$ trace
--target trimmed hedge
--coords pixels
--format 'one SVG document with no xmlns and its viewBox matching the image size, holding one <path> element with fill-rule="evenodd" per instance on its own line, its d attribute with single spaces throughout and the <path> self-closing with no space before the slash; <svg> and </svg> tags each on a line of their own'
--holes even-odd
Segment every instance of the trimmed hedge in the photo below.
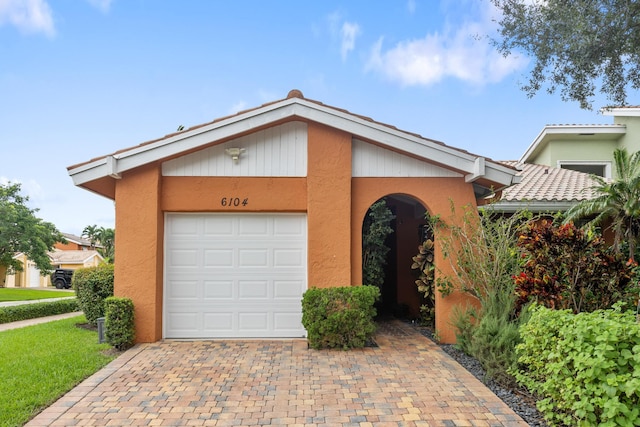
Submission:
<svg viewBox="0 0 640 427">
<path fill-rule="evenodd" d="M 80 308 L 84 313 L 88 323 L 96 325 L 97 319 L 105 316 L 104 300 L 109 297 L 113 296 L 114 284 L 114 268 L 113 264 L 102 264 L 98 266 L 79 269 L 74 272 L 72 283 L 73 288 L 76 292 Z"/>
<path fill-rule="evenodd" d="M 105 337 L 108 343 L 118 350 L 123 351 L 133 346 L 135 337 L 134 322 L 134 306 L 132 300 L 128 298 L 109 297 L 105 299 Z"/>
<path fill-rule="evenodd" d="M 539 305 L 531 310 L 531 319 L 520 328 L 522 343 L 516 347 L 520 369 L 514 374 L 518 382 L 542 398 L 536 404 L 551 425 L 592 426 L 640 426 L 640 328 L 634 312 L 622 312 L 619 307 L 574 315 L 568 310 L 551 310 Z"/>
<path fill-rule="evenodd" d="M 343 349 L 364 347 L 371 339 L 376 329 L 374 318 L 376 311 L 374 305 L 380 296 L 380 290 L 374 286 L 354 286 L 352 287 L 313 288 L 307 290 L 303 295 L 302 306 L 302 322 L 308 333 L 308 340 L 310 347 L 315 349 L 339 347 Z"/>
<path fill-rule="evenodd" d="M 25 304 L 13 306 L 0 307 L 0 324 L 24 320 L 74 312 L 79 311 L 79 305 L 76 298 L 70 299 L 58 299 L 54 301 Z"/>
</svg>

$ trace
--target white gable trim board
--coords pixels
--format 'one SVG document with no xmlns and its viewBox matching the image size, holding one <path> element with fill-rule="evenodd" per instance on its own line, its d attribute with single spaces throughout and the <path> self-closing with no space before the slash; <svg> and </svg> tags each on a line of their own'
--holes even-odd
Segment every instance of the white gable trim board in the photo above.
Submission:
<svg viewBox="0 0 640 427">
<path fill-rule="evenodd" d="M 126 150 L 68 169 L 75 185 L 81 185 L 94 180 L 110 176 L 117 178 L 121 173 L 149 163 L 176 156 L 183 152 L 190 152 L 209 145 L 213 142 L 229 139 L 236 135 L 285 120 L 298 118 L 317 122 L 349 133 L 364 140 L 377 141 L 395 151 L 407 152 L 448 169 L 476 178 L 478 156 L 458 150 L 439 143 L 374 122 L 350 113 L 300 98 L 289 98 L 237 115 Z M 503 186 L 514 184 L 515 171 L 494 162 L 486 162 L 485 171 L 487 178 Z"/>
<path fill-rule="evenodd" d="M 167 213 L 165 217 L 165 255 L 163 325 L 163 336 L 170 339 L 304 337 L 306 332 L 301 322 L 302 315 L 301 298 L 307 287 L 307 227 L 305 214 L 173 213 Z"/>
</svg>

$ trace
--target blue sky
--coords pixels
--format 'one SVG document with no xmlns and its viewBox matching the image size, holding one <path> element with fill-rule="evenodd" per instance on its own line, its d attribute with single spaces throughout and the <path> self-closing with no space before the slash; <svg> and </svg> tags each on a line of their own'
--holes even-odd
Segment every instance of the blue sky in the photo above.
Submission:
<svg viewBox="0 0 640 427">
<path fill-rule="evenodd" d="M 530 100 L 519 88 L 532 62 L 524 55 L 502 58 L 485 39 L 496 30 L 493 21 L 498 15 L 487 0 L 315 1 L 275 1 L 47 0 L 0 0 L 0 182 L 19 182 L 39 217 L 56 225 L 61 231 L 78 234 L 88 225 L 115 227 L 113 202 L 74 186 L 66 167 L 174 132 L 180 124 L 188 127 L 285 97 L 290 89 L 300 89 L 305 96 L 496 160 L 518 159 L 547 123 L 611 123 L 611 118 L 579 109 L 578 104 L 562 102 L 558 95 L 539 94 Z M 605 98 L 593 100 L 596 109 L 607 104 Z"/>
</svg>

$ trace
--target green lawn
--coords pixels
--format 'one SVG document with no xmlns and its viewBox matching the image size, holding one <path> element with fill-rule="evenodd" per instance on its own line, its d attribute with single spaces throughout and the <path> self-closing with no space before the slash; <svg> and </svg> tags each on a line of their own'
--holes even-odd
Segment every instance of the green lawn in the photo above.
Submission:
<svg viewBox="0 0 640 427">
<path fill-rule="evenodd" d="M 66 297 L 75 295 L 75 291 L 64 291 L 42 290 L 23 288 L 0 288 L 0 302 L 9 301 L 18 301 L 42 299 Z"/>
<path fill-rule="evenodd" d="M 85 322 L 84 315 L 71 318 L 23 328 L 0 332 L 0 410 L 0 427 L 21 426 L 38 413 L 83 380 L 88 377 L 113 360 L 113 356 L 102 353 L 111 347 L 107 344 L 98 344 L 97 332 L 76 327 L 76 324 Z"/>
</svg>

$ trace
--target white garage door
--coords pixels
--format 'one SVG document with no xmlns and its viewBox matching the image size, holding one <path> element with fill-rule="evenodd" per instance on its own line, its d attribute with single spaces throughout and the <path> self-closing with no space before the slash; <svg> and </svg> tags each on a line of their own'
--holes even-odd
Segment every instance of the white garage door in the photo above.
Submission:
<svg viewBox="0 0 640 427">
<path fill-rule="evenodd" d="M 301 323 L 301 294 L 306 290 L 307 240 L 306 216 L 302 214 L 166 214 L 165 238 L 164 338 L 273 337 L 305 337 L 305 331 Z"/>
</svg>

